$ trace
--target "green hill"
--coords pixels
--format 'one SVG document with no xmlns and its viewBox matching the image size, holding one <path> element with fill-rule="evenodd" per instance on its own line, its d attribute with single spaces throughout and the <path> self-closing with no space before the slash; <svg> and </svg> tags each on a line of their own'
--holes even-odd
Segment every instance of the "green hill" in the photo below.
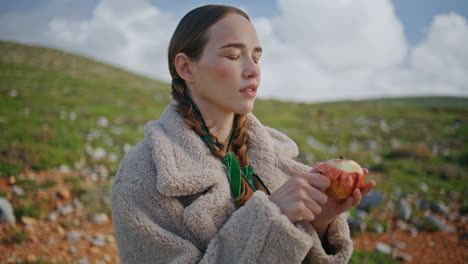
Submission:
<svg viewBox="0 0 468 264">
<path fill-rule="evenodd" d="M 157 119 L 165 106 L 171 101 L 169 84 L 147 78 L 82 57 L 52 49 L 5 42 L 0 42 L 0 127 L 2 139 L 0 143 L 0 172 L 2 176 L 16 175 L 24 168 L 39 170 L 65 165 L 72 167 L 80 161 L 89 164 L 105 164 L 114 173 L 125 151 L 124 146 L 130 146 L 143 139 L 142 127 L 146 121 Z M 467 192 L 468 158 L 468 98 L 446 97 L 419 97 L 309 104 L 268 100 L 258 100 L 254 112 L 263 123 L 283 131 L 297 142 L 301 153 L 299 159 L 308 163 L 343 156 L 357 161 L 371 170 L 371 175 L 378 183 L 378 190 L 389 191 L 397 187 L 407 192 L 419 191 L 422 181 L 430 187 L 427 196 L 440 196 L 439 188 L 460 192 Z"/>
</svg>

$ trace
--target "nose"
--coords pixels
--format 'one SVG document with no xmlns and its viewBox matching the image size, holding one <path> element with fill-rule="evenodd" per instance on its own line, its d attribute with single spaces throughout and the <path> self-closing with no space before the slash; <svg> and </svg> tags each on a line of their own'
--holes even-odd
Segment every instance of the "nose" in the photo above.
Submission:
<svg viewBox="0 0 468 264">
<path fill-rule="evenodd" d="M 243 77 L 246 79 L 252 79 L 257 78 L 260 74 L 260 69 L 259 64 L 255 62 L 252 58 L 247 58 L 244 66 Z"/>
</svg>

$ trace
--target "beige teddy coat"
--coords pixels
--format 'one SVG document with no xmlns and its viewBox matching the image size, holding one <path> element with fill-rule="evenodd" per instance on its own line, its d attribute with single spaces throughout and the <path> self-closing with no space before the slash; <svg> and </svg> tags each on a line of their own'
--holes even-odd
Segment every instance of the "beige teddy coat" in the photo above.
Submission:
<svg viewBox="0 0 468 264">
<path fill-rule="evenodd" d="M 122 263 L 264 263 L 347 263 L 353 251 L 348 225 L 344 217 L 339 215 L 330 225 L 325 249 L 315 230 L 309 222 L 292 223 L 268 197 L 264 192 L 256 191 L 244 205 L 236 210 L 228 181 L 224 164 L 217 158 L 210 154 L 210 150 L 197 134 L 185 127 L 183 119 L 175 110 L 176 103 L 171 103 L 166 107 L 159 121 L 149 121 L 144 128 L 146 138 L 126 154 L 120 165 L 111 190 L 111 203 L 113 224 L 120 257 Z M 311 168 L 291 159 L 298 155 L 298 148 L 290 138 L 278 131 L 262 125 L 251 112 L 248 116 L 248 132 L 251 138 L 248 151 L 252 167 L 272 193 L 298 171 L 307 171 Z"/>
</svg>

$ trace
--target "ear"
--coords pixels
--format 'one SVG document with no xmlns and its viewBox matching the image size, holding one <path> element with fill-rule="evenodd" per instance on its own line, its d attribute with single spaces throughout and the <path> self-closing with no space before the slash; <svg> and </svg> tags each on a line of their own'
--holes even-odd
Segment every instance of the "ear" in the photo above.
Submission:
<svg viewBox="0 0 468 264">
<path fill-rule="evenodd" d="M 175 57 L 174 65 L 178 75 L 188 83 L 193 82 L 194 77 L 193 74 L 193 63 L 188 56 L 184 53 L 180 52 Z"/>
</svg>

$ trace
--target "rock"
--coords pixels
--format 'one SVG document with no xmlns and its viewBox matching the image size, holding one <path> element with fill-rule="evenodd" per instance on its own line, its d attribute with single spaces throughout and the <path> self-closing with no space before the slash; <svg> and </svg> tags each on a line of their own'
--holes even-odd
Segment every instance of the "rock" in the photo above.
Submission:
<svg viewBox="0 0 468 264">
<path fill-rule="evenodd" d="M 379 252 L 383 253 L 387 255 L 391 255 L 392 253 L 392 249 L 389 245 L 379 242 L 377 242 L 375 246 L 375 250 L 378 252 Z"/>
<path fill-rule="evenodd" d="M 17 90 L 11 89 L 13 90 L 10 90 L 8 94 L 9 94 L 10 97 L 16 97 L 18 94 Z"/>
<path fill-rule="evenodd" d="M 358 207 L 359 209 L 368 211 L 383 202 L 384 198 L 384 193 L 379 191 L 372 191 L 370 192 L 362 198 L 361 202 Z"/>
<path fill-rule="evenodd" d="M 109 122 L 106 117 L 100 117 L 97 121 L 97 125 L 101 127 L 107 127 L 109 123 Z"/>
<path fill-rule="evenodd" d="M 412 209 L 409 203 L 406 199 L 400 199 L 397 205 L 397 210 L 401 219 L 408 220 L 411 218 Z"/>
<path fill-rule="evenodd" d="M 100 234 L 97 234 L 99 235 L 95 235 L 97 236 L 91 240 L 92 245 L 96 247 L 102 247 L 106 245 L 106 243 L 104 235 Z"/>
<path fill-rule="evenodd" d="M 13 193 L 18 196 L 23 196 L 24 194 L 24 190 L 20 187 L 16 185 L 14 185 L 12 189 Z"/>
<path fill-rule="evenodd" d="M 75 254 L 77 251 L 76 247 L 72 246 L 70 246 L 67 251 L 72 254 Z"/>
<path fill-rule="evenodd" d="M 62 173 L 70 173 L 71 169 L 66 165 L 63 165 L 63 164 L 59 166 L 59 171 Z"/>
<path fill-rule="evenodd" d="M 58 214 L 55 212 L 51 212 L 48 216 L 48 220 L 52 222 L 56 221 L 58 217 Z"/>
<path fill-rule="evenodd" d="M 66 236 L 69 241 L 76 241 L 80 239 L 81 237 L 81 233 L 77 231 L 69 231 L 71 232 L 67 232 Z"/>
<path fill-rule="evenodd" d="M 428 213 L 425 217 L 426 222 L 430 225 L 443 232 L 455 232 L 455 228 L 444 223 L 441 220 L 434 216 L 429 214 Z"/>
<path fill-rule="evenodd" d="M 374 228 L 375 229 L 375 233 L 376 232 L 379 234 L 383 233 L 385 229 L 384 228 L 381 224 L 376 224 Z"/>
<path fill-rule="evenodd" d="M 103 148 L 99 147 L 97 148 L 92 150 L 90 154 L 92 159 L 95 160 L 100 160 L 106 157 L 107 153 L 106 152 Z"/>
<path fill-rule="evenodd" d="M 124 153 L 126 153 L 131 150 L 132 146 L 132 145 L 126 143 L 125 145 L 124 143 L 123 151 L 124 149 Z"/>
<path fill-rule="evenodd" d="M 400 219 L 398 219 L 395 224 L 400 230 L 404 231 L 408 230 L 408 224 Z"/>
<path fill-rule="evenodd" d="M 348 224 L 350 229 L 353 230 L 363 232 L 365 232 L 367 227 L 366 223 L 358 220 L 352 219 L 347 219 Z"/>
<path fill-rule="evenodd" d="M 413 225 L 408 225 L 408 229 L 412 236 L 415 237 L 417 236 L 419 232 L 417 227 Z"/>
<path fill-rule="evenodd" d="M 77 116 L 78 115 L 74 112 L 70 112 L 69 115 L 69 120 L 76 120 Z"/>
<path fill-rule="evenodd" d="M 74 210 L 72 205 L 66 205 L 64 206 L 60 206 L 58 209 L 59 213 L 62 215 L 66 215 L 70 213 Z"/>
<path fill-rule="evenodd" d="M 396 241 L 391 245 L 395 248 L 400 249 L 405 249 L 407 246 L 408 245 L 404 242 L 400 241 Z"/>
<path fill-rule="evenodd" d="M 88 260 L 86 259 L 82 259 L 76 264 L 89 264 Z"/>
<path fill-rule="evenodd" d="M 429 186 L 425 183 L 421 183 L 419 187 L 420 187 L 420 188 L 423 192 L 427 192 L 429 190 Z"/>
<path fill-rule="evenodd" d="M 98 213 L 93 216 L 93 222 L 97 224 L 103 224 L 108 222 L 109 220 L 109 216 L 108 218 L 107 214 L 103 213 Z"/>
<path fill-rule="evenodd" d="M 437 212 L 441 213 L 445 215 L 449 214 L 449 209 L 445 204 L 445 203 L 441 201 L 437 201 L 436 203 L 431 206 L 431 210 L 432 209 Z"/>
<path fill-rule="evenodd" d="M 392 191 L 390 195 L 393 200 L 397 200 L 401 198 L 403 193 L 401 189 L 399 188 L 397 188 L 393 191 Z"/>
<path fill-rule="evenodd" d="M 413 259 L 414 258 L 410 255 L 406 253 L 398 251 L 396 251 L 394 255 L 394 259 L 395 257 L 398 261 L 402 261 L 411 262 Z"/>
<path fill-rule="evenodd" d="M 14 224 L 16 221 L 15 216 L 13 212 L 13 208 L 10 202 L 4 198 L 2 197 L 0 197 L 0 223 L 5 223 Z"/>
<path fill-rule="evenodd" d="M 103 255 L 105 261 L 107 262 L 111 262 L 112 259 L 109 255 L 105 254 L 104 253 L 104 257 Z"/>
<path fill-rule="evenodd" d="M 74 198 L 73 200 L 73 204 L 75 207 L 75 208 L 79 209 L 77 208 L 82 208 L 84 207 L 82 203 L 78 198 Z"/>
</svg>

